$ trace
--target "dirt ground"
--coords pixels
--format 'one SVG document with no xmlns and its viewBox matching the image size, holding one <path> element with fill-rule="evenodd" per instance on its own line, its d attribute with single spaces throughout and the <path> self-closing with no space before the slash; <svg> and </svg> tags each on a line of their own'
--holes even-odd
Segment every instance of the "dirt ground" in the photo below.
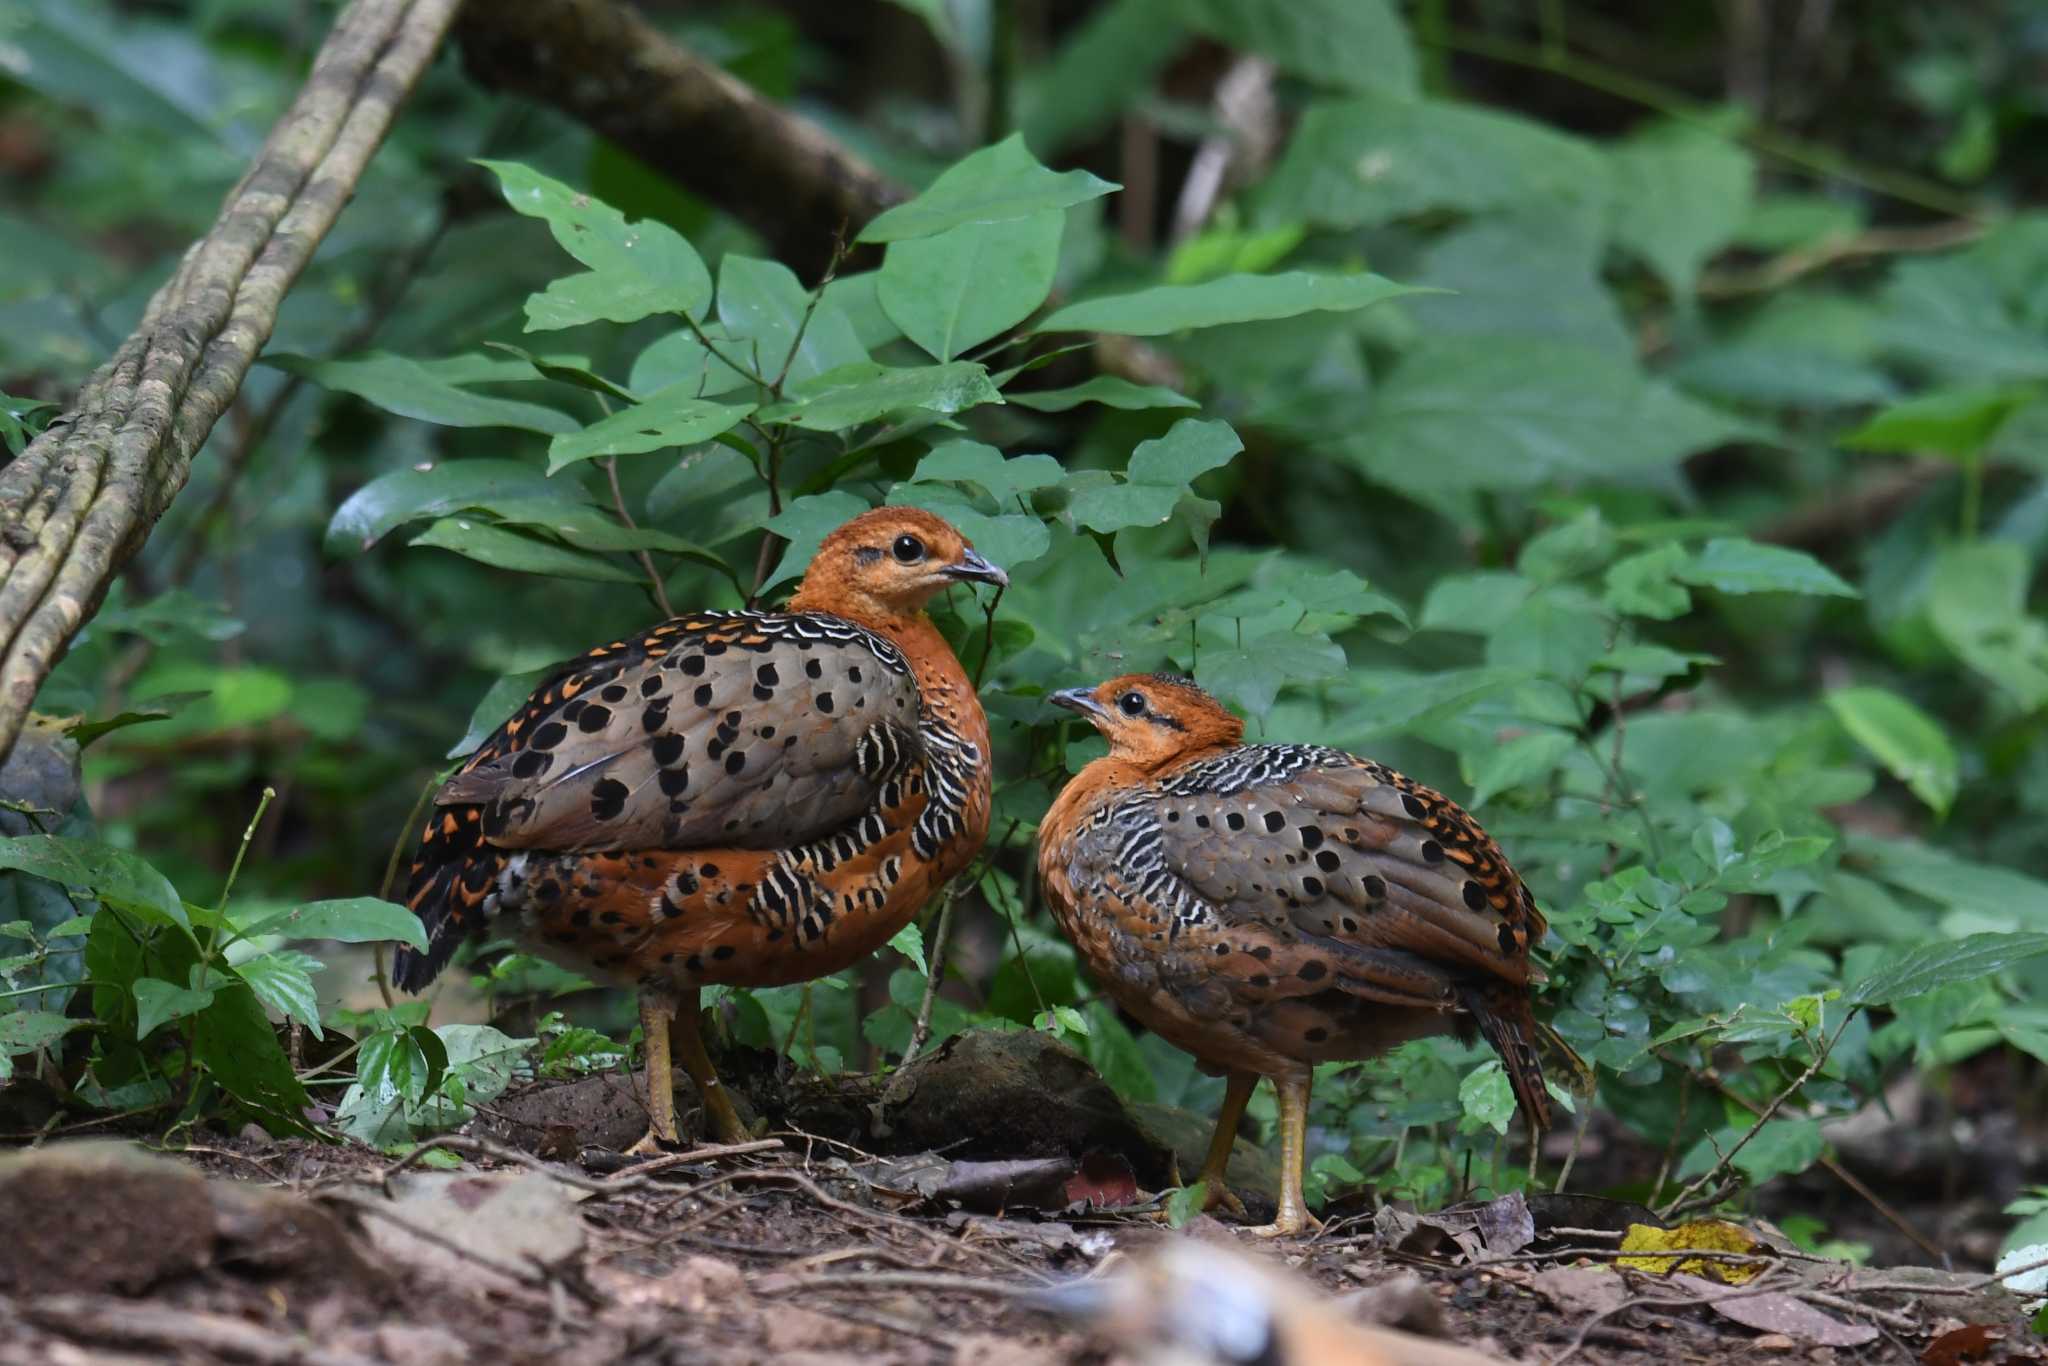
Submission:
<svg viewBox="0 0 2048 1366">
<path fill-rule="evenodd" d="M 859 1096 L 817 1088 L 744 1151 L 701 1149 L 628 1165 L 615 1152 L 640 1120 L 623 1077 L 544 1084 L 508 1096 L 443 1149 L 400 1160 L 364 1149 L 243 1132 L 195 1135 L 174 1154 L 115 1139 L 53 1140 L 0 1158 L 0 1363 L 235 1362 L 410 1366 L 495 1362 L 761 1362 L 1013 1366 L 1131 1362 L 1985 1362 L 2047 1360 L 2015 1300 L 1981 1274 L 1925 1268 L 1858 1269 L 1799 1254 L 1760 1223 L 1729 1244 L 1686 1231 L 1671 1247 L 1720 1249 L 1717 1257 L 1623 1265 L 1621 1237 L 1647 1210 L 1584 1196 L 1515 1196 L 1425 1218 L 1358 1207 L 1307 1239 L 1267 1244 L 1207 1215 L 1174 1234 L 1147 1213 L 1099 1208 L 1148 1199 L 1171 1161 L 1142 1125 L 1028 1041 L 952 1049 L 897 1094 L 887 1141 L 841 1137 Z M 1032 1127 L 1004 1108 L 1043 1085 Z M 939 1152 L 921 1127 L 968 1136 Z M 1258 1157 L 1241 1144 L 1248 1186 L 1259 1182 Z M 1413 1336 L 1365 1339 L 1373 1325 Z M 961 1079 L 996 1077 L 983 1093 Z"/>
</svg>

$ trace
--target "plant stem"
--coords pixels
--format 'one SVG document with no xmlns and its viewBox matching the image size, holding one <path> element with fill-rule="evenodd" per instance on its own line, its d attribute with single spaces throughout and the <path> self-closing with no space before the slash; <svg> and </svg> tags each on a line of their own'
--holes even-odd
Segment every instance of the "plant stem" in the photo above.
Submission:
<svg viewBox="0 0 2048 1366">
<path fill-rule="evenodd" d="M 648 577 L 652 596 L 666 618 L 676 616 L 666 593 L 665 584 L 654 563 L 648 550 L 643 547 L 635 552 L 636 557 Z M 618 476 L 616 456 L 607 456 L 602 463 L 606 473 L 616 512 L 628 530 L 637 531 L 639 526 L 628 510 Z"/>
</svg>

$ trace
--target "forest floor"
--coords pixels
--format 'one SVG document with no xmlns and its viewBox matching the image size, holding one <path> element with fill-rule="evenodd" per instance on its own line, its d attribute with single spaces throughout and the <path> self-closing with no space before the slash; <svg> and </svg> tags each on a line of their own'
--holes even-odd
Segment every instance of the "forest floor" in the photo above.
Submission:
<svg viewBox="0 0 2048 1366">
<path fill-rule="evenodd" d="M 0 1159 L 0 1362 L 236 1362 L 411 1366 L 493 1362 L 763 1362 L 1013 1366 L 1154 1361 L 1159 1332 L 1063 1318 L 1050 1287 L 1134 1277 L 1175 1237 L 1251 1259 L 1240 1284 L 1257 1289 L 1234 1313 L 1273 1316 L 1281 1339 L 1303 1313 L 1410 1333 L 1346 1360 L 1585 1362 L 2048 1362 L 2015 1301 L 1981 1273 L 1899 1265 L 1874 1271 L 1799 1253 L 1766 1223 L 1747 1224 L 1738 1243 L 1700 1242 L 1696 1228 L 1669 1246 L 1723 1248 L 1723 1258 L 1621 1266 L 1621 1237 L 1643 1208 L 1584 1196 L 1512 1196 L 1428 1217 L 1334 1206 L 1319 1235 L 1269 1244 L 1205 1215 L 1175 1233 L 1124 1206 L 1163 1185 L 1160 1160 L 1057 1055 L 1026 1034 L 941 1048 L 891 1103 L 885 1155 L 831 1134 L 876 1092 L 816 1086 L 745 1151 L 701 1149 L 628 1165 L 615 1151 L 640 1119 L 629 1083 L 618 1075 L 536 1085 L 502 1098 L 468 1133 L 405 1158 L 261 1132 L 188 1134 L 177 1153 L 151 1154 L 134 1142 L 54 1140 Z M 1203 1318 L 1207 1288 L 1151 1280 L 1142 1301 L 1173 1320 Z M 925 1128 L 950 1129 L 969 1138 L 927 1146 Z M 1336 1362 L 1329 1349 L 1260 1359 Z M 1037 1085 L 1036 1114 L 1016 1109 Z"/>
</svg>

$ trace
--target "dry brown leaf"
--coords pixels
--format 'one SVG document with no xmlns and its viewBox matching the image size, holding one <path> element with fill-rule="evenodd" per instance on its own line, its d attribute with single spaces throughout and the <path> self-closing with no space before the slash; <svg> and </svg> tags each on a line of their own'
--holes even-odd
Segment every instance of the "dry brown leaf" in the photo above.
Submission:
<svg viewBox="0 0 2048 1366">
<path fill-rule="evenodd" d="M 1880 1333 L 1874 1326 L 1841 1320 L 1785 1292 L 1731 1295 L 1726 1286 L 1702 1277 L 1680 1273 L 1670 1277 L 1670 1281 L 1698 1294 L 1719 1315 L 1764 1333 L 1790 1336 L 1808 1344 L 1837 1348 L 1861 1346 L 1877 1339 Z"/>
</svg>

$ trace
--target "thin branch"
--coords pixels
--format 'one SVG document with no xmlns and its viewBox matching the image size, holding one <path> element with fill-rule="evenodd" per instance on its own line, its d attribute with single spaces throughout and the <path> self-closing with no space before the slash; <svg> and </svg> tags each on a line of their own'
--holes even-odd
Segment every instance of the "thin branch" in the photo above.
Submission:
<svg viewBox="0 0 2048 1366">
<path fill-rule="evenodd" d="M 651 593 L 665 617 L 672 617 L 676 615 L 668 597 L 664 581 L 647 549 L 643 547 L 635 551 L 635 556 L 648 577 Z M 607 478 L 615 509 L 624 525 L 631 531 L 639 531 L 638 525 L 628 509 L 618 477 L 616 456 L 606 456 L 602 462 Z"/>
</svg>

